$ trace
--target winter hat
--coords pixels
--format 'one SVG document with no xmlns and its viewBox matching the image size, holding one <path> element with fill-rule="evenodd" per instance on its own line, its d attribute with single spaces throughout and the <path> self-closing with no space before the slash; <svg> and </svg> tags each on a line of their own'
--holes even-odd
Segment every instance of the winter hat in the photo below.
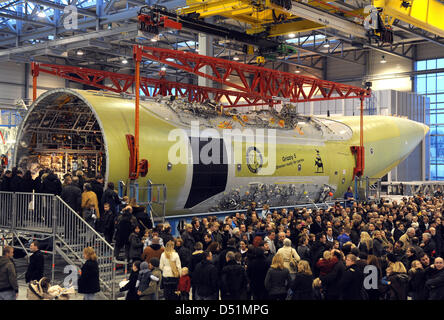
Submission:
<svg viewBox="0 0 444 320">
<path fill-rule="evenodd" d="M 155 257 L 154 257 L 150 259 L 150 263 L 155 267 L 157 267 L 155 268 L 159 267 L 160 263 L 159 259 Z"/>
</svg>

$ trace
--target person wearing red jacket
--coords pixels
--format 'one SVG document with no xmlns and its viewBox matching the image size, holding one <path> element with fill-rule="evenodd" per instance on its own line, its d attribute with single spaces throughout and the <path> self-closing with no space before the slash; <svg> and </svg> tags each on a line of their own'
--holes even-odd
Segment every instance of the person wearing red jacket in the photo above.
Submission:
<svg viewBox="0 0 444 320">
<path fill-rule="evenodd" d="M 181 269 L 181 276 L 179 280 L 177 289 L 176 294 L 180 296 L 180 300 L 189 300 L 189 294 L 191 286 L 191 280 L 189 275 L 188 274 L 188 269 L 189 268 L 185 267 Z"/>
</svg>

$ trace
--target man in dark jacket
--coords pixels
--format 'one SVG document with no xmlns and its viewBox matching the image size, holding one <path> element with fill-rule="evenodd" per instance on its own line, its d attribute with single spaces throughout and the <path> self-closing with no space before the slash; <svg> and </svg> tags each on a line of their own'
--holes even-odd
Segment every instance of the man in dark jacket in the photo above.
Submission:
<svg viewBox="0 0 444 320">
<path fill-rule="evenodd" d="M 16 172 L 16 174 L 12 176 L 10 183 L 10 191 L 15 192 L 23 192 L 22 187 L 23 173 L 19 168 Z"/>
<path fill-rule="evenodd" d="M 444 300 L 444 261 L 442 257 L 437 257 L 432 268 L 435 268 L 436 270 L 432 276 L 425 282 L 425 287 L 429 290 L 428 299 L 431 300 Z"/>
<path fill-rule="evenodd" d="M 219 259 L 219 261 L 218 272 L 220 273 L 227 262 L 223 257 L 225 257 L 228 252 L 231 251 L 235 253 L 237 252 L 237 250 L 235 244 L 236 243 L 235 239 L 232 238 L 228 240 L 226 248 L 220 252 L 220 257 L 222 257 L 222 259 Z"/>
<path fill-rule="evenodd" d="M 10 170 L 6 170 L 4 174 L 3 175 L 1 183 L 1 188 L 0 186 L 1 191 L 10 192 L 11 190 L 11 185 L 12 173 Z"/>
<path fill-rule="evenodd" d="M 250 283 L 251 292 L 253 296 L 253 300 L 267 300 L 267 292 L 264 285 L 264 281 L 268 270 L 270 267 L 270 261 L 264 257 L 264 250 L 261 248 L 254 248 L 254 258 L 248 261 L 247 273 Z"/>
<path fill-rule="evenodd" d="M 46 177 L 42 183 L 42 185 L 41 192 L 44 193 L 57 195 L 61 195 L 62 189 L 62 185 L 60 181 L 56 175 L 52 172 L 49 172 L 48 176 Z"/>
<path fill-rule="evenodd" d="M 101 205 L 103 205 L 106 203 L 108 203 L 112 212 L 116 213 L 118 212 L 118 205 L 120 204 L 120 200 L 118 195 L 114 188 L 115 187 L 113 182 L 108 182 L 107 187 L 108 188 L 104 191 L 101 199 L 98 198 L 98 200 L 101 200 Z"/>
<path fill-rule="evenodd" d="M 130 246 L 129 253 L 129 257 L 130 261 L 134 262 L 135 261 L 140 261 L 142 256 L 143 248 L 142 236 L 140 230 L 140 228 L 137 224 L 133 233 L 130 235 L 129 240 Z"/>
<path fill-rule="evenodd" d="M 61 196 L 62 200 L 66 202 L 76 213 L 80 214 L 81 212 L 81 198 L 82 192 L 78 186 L 73 182 L 71 178 L 67 178 L 67 180 L 70 182 L 62 188 L 62 191 Z"/>
<path fill-rule="evenodd" d="M 183 245 L 184 243 L 183 239 L 179 238 L 178 237 L 175 241 L 175 249 L 176 251 L 179 255 L 181 262 L 181 266 L 190 269 L 191 263 L 192 252 L 186 247 Z"/>
<path fill-rule="evenodd" d="M 111 244 L 112 242 L 115 230 L 115 225 L 116 215 L 117 214 L 112 211 L 110 206 L 108 203 L 104 203 L 104 212 L 102 217 L 101 215 L 101 218 L 103 222 L 102 227 L 103 227 L 103 231 L 105 238 L 106 241 Z"/>
<path fill-rule="evenodd" d="M 246 273 L 244 267 L 236 262 L 234 252 L 229 251 L 225 256 L 227 263 L 222 270 L 221 275 L 221 300 L 243 300 L 246 298 L 247 288 L 247 278 Z"/>
<path fill-rule="evenodd" d="M 219 287 L 218 272 L 216 266 L 215 267 L 211 261 L 212 259 L 212 254 L 209 250 L 204 252 L 205 257 L 196 267 L 194 271 L 192 276 L 193 284 L 196 288 L 196 300 L 218 300 Z"/>
<path fill-rule="evenodd" d="M 184 242 L 184 246 L 190 250 L 192 252 L 194 251 L 195 241 L 193 236 L 192 235 L 192 226 L 191 224 L 187 224 L 185 227 L 185 231 L 182 233 L 181 238 L 182 238 Z"/>
<path fill-rule="evenodd" d="M 354 254 L 348 254 L 345 261 L 346 267 L 339 284 L 342 300 L 362 300 L 362 291 L 363 287 L 364 275 L 360 269 L 356 264 L 357 258 Z"/>
<path fill-rule="evenodd" d="M 33 241 L 30 246 L 30 251 L 33 253 L 30 257 L 29 263 L 25 277 L 26 283 L 28 283 L 33 280 L 35 280 L 39 281 L 43 276 L 44 270 L 44 257 L 40 250 L 39 249 L 39 242 L 37 241 Z"/>
<path fill-rule="evenodd" d="M 194 219 L 193 219 L 191 223 L 192 225 L 192 235 L 196 243 L 197 242 L 204 242 L 204 236 L 205 232 L 202 225 L 201 225 L 199 220 L 196 218 Z"/>
<path fill-rule="evenodd" d="M 116 242 L 115 247 L 115 254 L 116 258 L 118 257 L 121 249 L 125 246 L 125 258 L 129 259 L 129 250 L 130 248 L 129 237 L 132 232 L 137 224 L 137 220 L 132 214 L 132 207 L 128 206 L 122 210 L 122 214 L 117 218 L 116 225 L 116 231 L 115 238 Z"/>
<path fill-rule="evenodd" d="M 3 255 L 0 259 L 0 300 L 16 300 L 18 293 L 18 287 L 16 271 L 15 266 L 13 260 L 14 250 L 11 246 L 6 246 L 3 250 Z"/>
<path fill-rule="evenodd" d="M 96 195 L 99 202 L 99 210 L 101 216 L 103 212 L 103 206 L 101 202 L 104 191 L 104 181 L 102 176 L 97 174 L 96 179 L 90 182 L 92 190 Z"/>
</svg>

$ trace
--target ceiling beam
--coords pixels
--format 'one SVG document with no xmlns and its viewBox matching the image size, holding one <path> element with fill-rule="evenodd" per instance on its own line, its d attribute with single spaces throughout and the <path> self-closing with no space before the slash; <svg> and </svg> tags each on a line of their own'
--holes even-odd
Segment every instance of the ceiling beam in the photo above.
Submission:
<svg viewBox="0 0 444 320">
<path fill-rule="evenodd" d="M 63 11 L 66 6 L 61 4 L 58 4 L 54 2 L 45 0 L 28 0 L 28 2 L 30 2 L 48 7 L 56 9 Z M 94 11 L 90 11 L 86 9 L 81 8 L 77 8 L 78 15 L 79 14 L 85 16 L 87 16 L 96 18 L 98 16 L 97 15 Z"/>
</svg>

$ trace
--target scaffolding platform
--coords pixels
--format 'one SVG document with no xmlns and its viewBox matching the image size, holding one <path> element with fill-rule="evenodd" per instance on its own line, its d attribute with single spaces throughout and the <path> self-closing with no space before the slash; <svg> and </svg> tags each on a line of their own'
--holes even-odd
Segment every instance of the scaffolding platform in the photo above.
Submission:
<svg viewBox="0 0 444 320">
<path fill-rule="evenodd" d="M 381 187 L 385 190 L 387 195 L 396 195 L 413 196 L 420 193 L 423 194 L 433 194 L 439 188 L 443 191 L 444 185 L 444 181 L 413 181 L 403 182 L 394 181 L 390 182 L 381 182 Z"/>
</svg>

